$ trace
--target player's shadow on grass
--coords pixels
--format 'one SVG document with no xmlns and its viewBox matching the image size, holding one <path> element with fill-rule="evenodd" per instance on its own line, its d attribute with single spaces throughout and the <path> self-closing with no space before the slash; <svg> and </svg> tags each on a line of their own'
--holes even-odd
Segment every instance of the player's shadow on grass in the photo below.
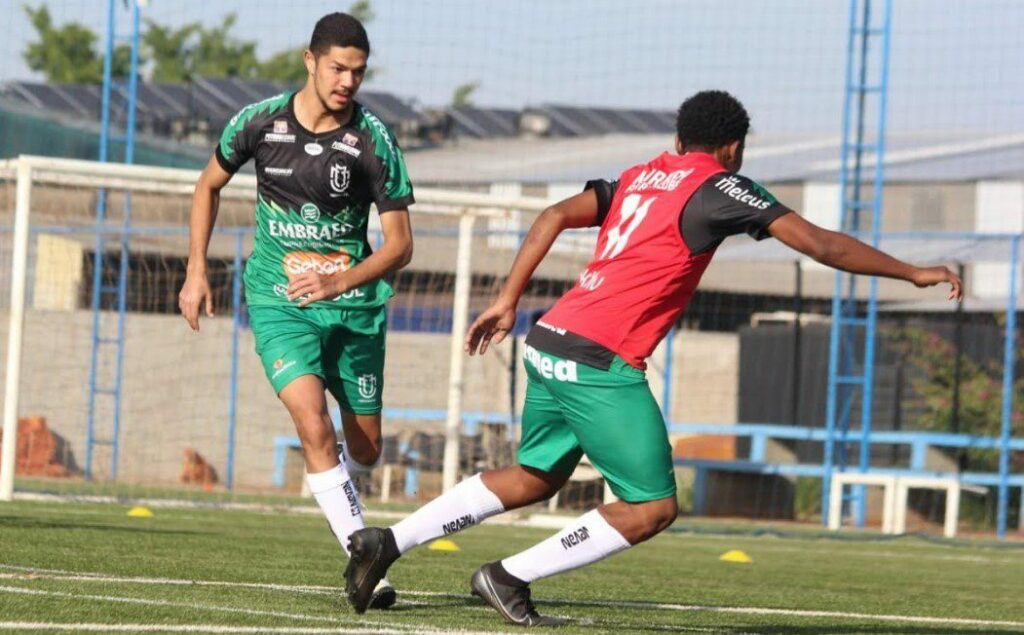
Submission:
<svg viewBox="0 0 1024 635">
<path fill-rule="evenodd" d="M 12 516 L 0 516 L 0 528 L 31 529 L 52 529 L 101 530 L 107 532 L 145 533 L 154 534 L 177 535 L 198 535 L 210 532 L 203 531 L 174 529 L 164 529 L 140 526 L 134 527 L 113 524 L 61 521 L 51 521 Z"/>
</svg>

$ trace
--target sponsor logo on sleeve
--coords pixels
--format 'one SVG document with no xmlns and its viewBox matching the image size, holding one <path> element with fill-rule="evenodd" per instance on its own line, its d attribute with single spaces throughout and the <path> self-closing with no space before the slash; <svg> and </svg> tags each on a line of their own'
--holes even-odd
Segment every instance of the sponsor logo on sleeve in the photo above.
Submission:
<svg viewBox="0 0 1024 635">
<path fill-rule="evenodd" d="M 774 201 L 758 192 L 739 185 L 740 179 L 735 176 L 727 176 L 716 182 L 715 187 L 730 197 L 742 203 L 744 203 L 756 209 L 765 210 L 769 208 Z"/>
</svg>

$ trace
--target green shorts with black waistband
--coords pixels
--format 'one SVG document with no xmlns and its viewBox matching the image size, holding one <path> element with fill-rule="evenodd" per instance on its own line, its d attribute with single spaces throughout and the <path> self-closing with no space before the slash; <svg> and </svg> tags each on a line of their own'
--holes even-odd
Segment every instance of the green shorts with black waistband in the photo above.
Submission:
<svg viewBox="0 0 1024 635">
<path fill-rule="evenodd" d="M 311 374 L 320 377 L 343 410 L 357 414 L 374 414 L 381 411 L 386 330 L 386 310 L 384 306 L 368 308 L 304 307 L 260 305 L 249 307 L 250 324 L 254 335 L 257 353 L 260 357 L 266 374 L 276 393 L 280 393 L 291 381 L 303 375 Z"/>
<path fill-rule="evenodd" d="M 629 365 L 616 355 L 608 370 L 602 370 L 540 351 L 527 344 L 524 359 L 528 380 L 522 419 L 522 435 L 517 458 L 520 465 L 560 474 L 571 474 L 584 454 L 601 474 L 617 497 L 628 502 L 643 502 L 674 496 L 676 489 L 670 445 L 662 413 L 650 390 L 643 371 Z"/>
</svg>

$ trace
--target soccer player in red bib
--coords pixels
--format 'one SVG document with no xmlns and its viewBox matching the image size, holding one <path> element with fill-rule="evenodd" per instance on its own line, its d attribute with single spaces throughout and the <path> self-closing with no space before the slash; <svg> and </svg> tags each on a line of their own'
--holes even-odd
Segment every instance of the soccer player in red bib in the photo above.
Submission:
<svg viewBox="0 0 1024 635">
<path fill-rule="evenodd" d="M 826 265 L 849 272 L 900 279 L 922 287 L 950 283 L 949 299 L 961 299 L 961 280 L 945 267 L 914 267 L 845 235 L 815 226 L 781 204 L 759 184 L 739 174 L 750 119 L 742 105 L 726 92 L 706 90 L 687 99 L 678 111 L 676 153 L 665 153 L 623 172 L 616 181 L 588 181 L 584 192 L 554 205 L 539 216 L 522 245 L 499 298 L 469 327 L 465 351 L 483 354 L 491 342 L 499 343 L 514 326 L 517 303 L 531 275 L 563 229 L 600 226 L 595 254 L 578 281 L 527 334 L 524 359 L 528 380 L 517 465 L 472 476 L 389 529 L 367 528 L 351 535 L 351 557 L 346 576 L 349 598 L 357 611 L 364 611 L 375 584 L 401 554 L 418 545 L 478 523 L 491 516 L 548 499 L 564 485 L 584 453 L 599 471 L 619 500 L 590 511 L 558 533 L 521 553 L 482 566 L 471 577 L 471 588 L 509 622 L 527 626 L 556 624 L 558 619 L 538 614 L 530 600 L 530 582 L 593 563 L 651 538 L 672 524 L 678 513 L 670 445 L 662 415 L 644 376 L 645 361 L 685 309 L 716 249 L 726 237 L 744 232 L 759 240 L 772 237 Z"/>
</svg>

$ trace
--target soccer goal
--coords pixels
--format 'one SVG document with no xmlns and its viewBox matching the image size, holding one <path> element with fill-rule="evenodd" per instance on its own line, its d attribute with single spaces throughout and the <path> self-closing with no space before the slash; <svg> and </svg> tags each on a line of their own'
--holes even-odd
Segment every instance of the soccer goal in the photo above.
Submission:
<svg viewBox="0 0 1024 635">
<path fill-rule="evenodd" d="M 0 498 L 10 499 L 13 491 L 103 494 L 124 497 L 174 491 L 176 496 L 213 496 L 274 489 L 295 475 L 297 442 L 292 424 L 263 375 L 248 326 L 241 275 L 252 246 L 256 178 L 241 173 L 222 191 L 216 228 L 209 247 L 209 275 L 217 316 L 202 319 L 200 333 L 192 333 L 177 312 L 177 294 L 184 279 L 188 248 L 188 217 L 197 171 L 22 156 L 0 164 L 0 198 L 5 230 L 0 236 L 0 320 L 5 332 L 4 409 Z M 514 404 L 524 382 L 515 378 L 514 337 L 485 358 L 465 358 L 461 344 L 470 316 L 484 308 L 496 291 L 532 218 L 550 203 L 542 198 L 417 187 L 413 218 L 416 247 L 412 264 L 392 278 L 397 295 L 390 304 L 385 393 L 385 434 L 424 435 L 445 441 L 429 446 L 443 468 L 443 486 L 492 457 L 467 444 L 462 434 L 493 424 L 508 431 L 515 421 Z M 592 251 L 593 231 L 562 240 L 537 274 L 548 282 L 531 289 L 520 308 L 525 316 L 536 307 L 545 307 L 572 283 Z M 383 241 L 376 213 L 371 213 L 369 241 L 373 247 Z"/>
</svg>

